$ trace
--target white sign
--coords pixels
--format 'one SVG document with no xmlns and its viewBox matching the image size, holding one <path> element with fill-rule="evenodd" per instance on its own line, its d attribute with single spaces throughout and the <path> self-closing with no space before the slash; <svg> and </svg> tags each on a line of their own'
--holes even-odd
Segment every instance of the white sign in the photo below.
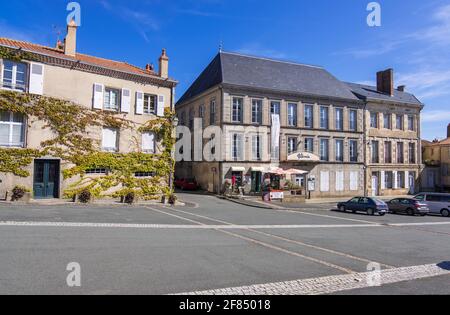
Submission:
<svg viewBox="0 0 450 315">
<path fill-rule="evenodd" d="M 270 195 L 270 199 L 273 200 L 283 200 L 284 198 L 284 192 L 271 192 Z"/>
<path fill-rule="evenodd" d="M 312 153 L 306 152 L 297 152 L 288 156 L 288 161 L 310 162 L 318 162 L 320 161 L 320 157 Z"/>
</svg>

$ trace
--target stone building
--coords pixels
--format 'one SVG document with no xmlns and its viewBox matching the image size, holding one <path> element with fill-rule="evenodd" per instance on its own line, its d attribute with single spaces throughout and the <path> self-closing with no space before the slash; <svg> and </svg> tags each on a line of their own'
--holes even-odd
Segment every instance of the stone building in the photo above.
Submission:
<svg viewBox="0 0 450 315">
<path fill-rule="evenodd" d="M 236 180 L 246 193 L 259 193 L 265 183 L 279 180 L 279 174 L 290 170 L 295 172 L 286 174 L 286 178 L 304 189 L 312 198 L 323 197 L 360 195 L 364 193 L 364 153 L 363 149 L 364 129 L 364 104 L 345 83 L 339 81 L 322 67 L 313 66 L 260 58 L 225 52 L 220 52 L 176 104 L 176 110 L 181 125 L 187 126 L 192 130 L 204 129 L 211 125 L 219 126 L 222 131 L 221 158 L 212 162 L 202 160 L 177 162 L 176 173 L 178 177 L 195 177 L 203 188 L 215 192 L 222 192 L 226 181 Z M 195 126 L 195 117 L 201 117 L 204 126 Z"/>
<path fill-rule="evenodd" d="M 177 82 L 169 77 L 168 72 L 169 60 L 164 50 L 160 58 L 159 71 L 155 72 L 150 64 L 144 69 L 125 63 L 82 54 L 77 51 L 76 25 L 73 21 L 69 24 L 65 43 L 58 42 L 56 47 L 48 47 L 12 39 L 0 38 L 0 49 L 31 54 L 34 60 L 15 61 L 0 57 L 0 89 L 46 96 L 72 102 L 97 111 L 109 111 L 140 126 L 159 116 L 164 116 L 165 108 L 173 108 L 174 90 Z M 67 166 L 65 162 L 51 156 L 34 160 L 27 168 L 31 176 L 24 178 L 0 172 L 0 196 L 11 190 L 15 185 L 22 185 L 32 190 L 34 198 L 60 198 L 69 181 L 64 180 L 60 172 Z M 42 128 L 42 121 L 27 121 L 26 117 L 8 112 L 2 110 L 0 124 L 0 148 L 34 148 L 39 149 L 42 141 L 53 138 L 52 131 Z M 136 130 L 120 130 L 104 127 L 94 127 L 89 134 L 101 144 L 99 150 L 122 153 L 138 151 L 156 153 L 162 150 L 151 133 L 140 133 Z M 107 170 L 103 168 L 88 170 L 92 176 L 101 176 L 106 174 Z M 136 176 L 151 176 L 151 174 L 136 173 Z"/>
</svg>

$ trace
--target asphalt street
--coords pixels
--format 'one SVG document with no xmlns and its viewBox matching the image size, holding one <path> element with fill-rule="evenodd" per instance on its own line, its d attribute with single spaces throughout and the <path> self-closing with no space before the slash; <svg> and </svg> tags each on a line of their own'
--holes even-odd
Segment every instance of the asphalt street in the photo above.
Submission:
<svg viewBox="0 0 450 315">
<path fill-rule="evenodd" d="M 389 284 L 372 287 L 345 288 L 330 294 L 450 294 L 450 276 L 437 271 L 429 272 L 423 267 L 425 277 L 404 281 L 415 269 L 404 274 L 401 268 L 450 262 L 450 218 L 389 215 L 382 217 L 337 212 L 328 204 L 308 206 L 298 211 L 288 211 L 261 209 L 239 205 L 213 196 L 181 194 L 179 198 L 189 203 L 186 207 L 144 206 L 48 206 L 0 204 L 0 294 L 172 294 L 287 282 L 304 279 L 320 279 L 327 276 L 332 284 L 335 277 L 365 273 L 370 263 L 378 263 L 383 270 L 399 270 Z M 81 268 L 81 287 L 70 288 L 67 284 L 67 264 L 77 262 Z"/>
</svg>

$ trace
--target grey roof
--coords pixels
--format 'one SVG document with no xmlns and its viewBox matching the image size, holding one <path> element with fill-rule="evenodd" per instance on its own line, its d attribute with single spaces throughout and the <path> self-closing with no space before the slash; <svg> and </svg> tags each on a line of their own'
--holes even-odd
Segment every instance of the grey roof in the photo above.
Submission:
<svg viewBox="0 0 450 315">
<path fill-rule="evenodd" d="M 250 88 L 252 88 L 323 97 L 344 99 L 357 101 L 359 99 L 355 96 L 347 85 L 337 79 L 322 67 L 313 66 L 261 58 L 226 52 L 220 52 L 180 99 L 177 104 L 182 103 L 219 84 L 227 84 Z"/>
<path fill-rule="evenodd" d="M 351 83 L 346 83 L 353 92 L 359 97 L 364 100 L 372 99 L 386 101 L 407 103 L 409 104 L 421 106 L 423 105 L 414 95 L 410 93 L 404 92 L 394 89 L 394 95 L 392 96 L 388 94 L 381 92 L 377 91 L 377 88 L 373 86 Z"/>
</svg>

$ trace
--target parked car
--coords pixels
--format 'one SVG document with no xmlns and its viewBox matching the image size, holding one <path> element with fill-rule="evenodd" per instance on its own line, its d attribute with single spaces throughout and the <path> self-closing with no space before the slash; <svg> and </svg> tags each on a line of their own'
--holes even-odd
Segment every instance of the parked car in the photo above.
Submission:
<svg viewBox="0 0 450 315">
<path fill-rule="evenodd" d="M 199 189 L 199 186 L 197 182 L 194 178 L 189 178 L 191 179 L 181 179 L 176 181 L 174 186 L 183 190 L 190 191 L 194 191 Z"/>
<path fill-rule="evenodd" d="M 420 193 L 413 198 L 417 200 L 426 203 L 430 209 L 430 213 L 435 214 L 439 214 L 445 217 L 450 217 L 450 194 L 432 193 Z"/>
<path fill-rule="evenodd" d="M 398 213 L 405 213 L 412 216 L 417 215 L 426 216 L 430 211 L 427 204 L 421 201 L 410 198 L 397 198 L 387 202 L 390 212 L 395 214 Z"/>
<path fill-rule="evenodd" d="M 389 209 L 386 203 L 380 199 L 367 197 L 356 197 L 346 202 L 342 202 L 337 205 L 338 209 L 343 212 L 347 211 L 351 211 L 354 213 L 361 212 L 365 212 L 370 215 L 380 214 L 378 215 L 383 216 L 388 212 Z"/>
<path fill-rule="evenodd" d="M 184 181 L 184 179 L 176 178 L 175 177 L 174 184 L 175 188 L 177 188 L 181 189 L 183 181 Z"/>
</svg>

